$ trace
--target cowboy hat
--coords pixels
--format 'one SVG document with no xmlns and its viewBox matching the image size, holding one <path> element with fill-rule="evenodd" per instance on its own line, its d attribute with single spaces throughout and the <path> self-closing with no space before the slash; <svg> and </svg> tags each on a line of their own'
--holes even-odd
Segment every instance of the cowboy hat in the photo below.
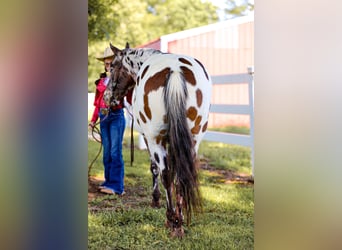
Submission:
<svg viewBox="0 0 342 250">
<path fill-rule="evenodd" d="M 96 57 L 96 59 L 103 62 L 106 58 L 110 58 L 113 57 L 114 59 L 114 54 L 110 47 L 107 47 L 104 52 L 103 55 L 104 56 Z"/>
</svg>

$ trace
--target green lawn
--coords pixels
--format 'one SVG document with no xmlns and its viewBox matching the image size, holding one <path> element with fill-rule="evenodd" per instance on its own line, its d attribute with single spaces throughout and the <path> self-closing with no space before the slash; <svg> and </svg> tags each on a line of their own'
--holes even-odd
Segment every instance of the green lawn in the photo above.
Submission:
<svg viewBox="0 0 342 250">
<path fill-rule="evenodd" d="M 125 183 L 126 195 L 122 197 L 98 194 L 88 202 L 88 249 L 230 249 L 253 249 L 254 241 L 254 196 L 254 189 L 252 184 L 244 184 L 232 182 L 227 182 L 224 173 L 229 171 L 243 175 L 250 175 L 251 171 L 250 154 L 250 149 L 221 143 L 202 142 L 199 152 L 201 162 L 208 166 L 207 170 L 201 168 L 200 173 L 201 192 L 203 197 L 203 213 L 195 215 L 190 226 L 185 226 L 185 237 L 181 239 L 170 238 L 168 229 L 164 227 L 165 217 L 165 198 L 163 186 L 161 187 L 162 195 L 161 200 L 162 208 L 154 209 L 150 207 L 152 184 L 152 179 L 149 167 L 149 157 L 147 151 L 135 150 L 135 159 L 132 167 L 130 164 L 129 134 L 128 129 L 125 133 L 123 156 L 125 161 Z M 91 177 L 101 178 L 103 175 L 102 156 L 100 156 L 91 169 Z M 98 152 L 99 146 L 97 142 L 89 141 L 89 155 L 88 160 L 89 164 Z M 135 133 L 135 139 L 136 145 L 138 137 Z"/>
<path fill-rule="evenodd" d="M 208 130 L 215 131 L 231 133 L 242 134 L 246 135 L 250 134 L 250 130 L 249 127 L 243 126 L 225 126 L 227 127 L 215 128 L 208 128 Z"/>
</svg>

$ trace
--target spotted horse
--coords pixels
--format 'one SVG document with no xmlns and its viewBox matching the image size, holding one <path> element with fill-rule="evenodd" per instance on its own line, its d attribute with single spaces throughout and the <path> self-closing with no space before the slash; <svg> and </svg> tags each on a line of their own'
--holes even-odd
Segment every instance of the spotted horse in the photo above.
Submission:
<svg viewBox="0 0 342 250">
<path fill-rule="evenodd" d="M 159 175 L 166 191 L 167 207 L 166 215 L 167 219 L 165 225 L 170 228 L 172 237 L 183 237 L 184 233 L 183 223 L 184 219 L 183 209 L 186 215 L 187 224 L 190 224 L 192 214 L 201 211 L 202 206 L 198 178 L 196 157 L 199 145 L 207 129 L 212 86 L 210 77 L 203 65 L 196 59 L 189 56 L 166 53 L 157 50 L 145 48 L 131 49 L 127 44 L 125 49 L 121 50 L 109 44 L 116 58 L 112 61 L 111 79 L 105 92 L 104 98 L 108 105 L 114 105 L 126 95 L 130 89 L 134 89 L 132 102 L 134 121 L 138 130 L 142 133 L 150 155 L 153 184 L 152 206 L 160 208 L 160 194 L 158 180 Z"/>
</svg>

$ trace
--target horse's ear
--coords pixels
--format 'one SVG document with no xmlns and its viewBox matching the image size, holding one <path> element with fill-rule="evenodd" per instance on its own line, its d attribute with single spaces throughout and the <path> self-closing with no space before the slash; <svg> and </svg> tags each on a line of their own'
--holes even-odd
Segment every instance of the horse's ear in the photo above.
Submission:
<svg viewBox="0 0 342 250">
<path fill-rule="evenodd" d="M 126 42 L 126 46 L 125 49 L 126 49 L 130 48 L 129 44 L 130 43 Z"/>
<path fill-rule="evenodd" d="M 110 43 L 110 47 L 114 54 L 114 55 L 118 55 L 121 54 L 122 51 L 114 46 Z"/>
</svg>

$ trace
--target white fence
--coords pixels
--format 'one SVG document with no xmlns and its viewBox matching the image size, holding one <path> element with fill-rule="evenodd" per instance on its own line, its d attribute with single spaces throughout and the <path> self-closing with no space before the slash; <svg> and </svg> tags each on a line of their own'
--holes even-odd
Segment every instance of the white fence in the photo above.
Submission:
<svg viewBox="0 0 342 250">
<path fill-rule="evenodd" d="M 211 76 L 213 85 L 218 84 L 244 84 L 248 83 L 249 105 L 239 105 L 217 104 L 212 104 L 210 108 L 210 113 L 236 114 L 249 115 L 250 117 L 250 135 L 235 134 L 222 132 L 211 131 L 207 131 L 204 137 L 204 140 L 233 144 L 250 147 L 251 152 L 252 175 L 254 178 L 254 84 L 253 77 L 254 71 L 252 67 L 248 69 L 248 73 L 242 74 Z"/>
</svg>

